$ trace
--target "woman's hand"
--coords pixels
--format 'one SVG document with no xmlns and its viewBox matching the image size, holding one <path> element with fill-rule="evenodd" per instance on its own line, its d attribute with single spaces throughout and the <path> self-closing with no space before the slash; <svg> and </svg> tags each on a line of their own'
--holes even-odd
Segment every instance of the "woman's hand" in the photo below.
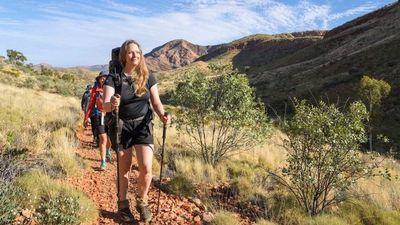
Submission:
<svg viewBox="0 0 400 225">
<path fill-rule="evenodd" d="M 159 116 L 160 120 L 165 124 L 166 124 L 171 121 L 171 115 L 170 117 L 169 113 L 165 112 L 162 116 Z"/>
<path fill-rule="evenodd" d="M 89 121 L 87 120 L 88 119 L 84 120 L 83 126 L 86 128 L 88 125 Z"/>
<path fill-rule="evenodd" d="M 112 96 L 110 100 L 112 108 L 113 109 L 119 106 L 120 104 L 120 100 L 121 98 L 119 94 L 116 94 Z"/>
</svg>

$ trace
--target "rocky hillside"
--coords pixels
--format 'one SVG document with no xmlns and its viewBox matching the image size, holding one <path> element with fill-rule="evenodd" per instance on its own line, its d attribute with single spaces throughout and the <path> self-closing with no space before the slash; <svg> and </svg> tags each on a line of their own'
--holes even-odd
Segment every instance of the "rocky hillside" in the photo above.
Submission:
<svg viewBox="0 0 400 225">
<path fill-rule="evenodd" d="M 384 125 L 380 131 L 390 136 L 392 140 L 396 139 L 400 143 L 398 132 L 400 128 L 400 80 L 399 76 L 400 72 L 400 3 L 395 3 L 351 21 L 327 32 L 323 39 L 307 47 L 278 59 L 266 60 L 258 65 L 247 68 L 251 83 L 257 88 L 257 93 L 264 101 L 282 112 L 289 97 L 297 96 L 311 99 L 320 97 L 335 103 L 338 99 L 343 102 L 350 98 L 355 99 L 357 91 L 357 85 L 363 75 L 367 74 L 377 79 L 382 79 L 390 83 L 392 87 L 392 91 L 388 99 L 382 103 L 387 115 L 384 120 Z M 240 64 L 236 63 L 239 53 L 232 62 L 240 68 Z"/>
<path fill-rule="evenodd" d="M 218 46 L 202 46 L 193 44 L 187 41 L 182 39 L 177 39 L 179 40 L 174 40 L 154 49 L 149 53 L 145 54 L 147 64 L 150 71 L 154 72 L 157 71 L 163 71 L 172 69 L 177 68 L 188 65 L 201 56 L 206 54 L 210 51 L 214 50 Z"/>
<path fill-rule="evenodd" d="M 314 31 L 272 35 L 259 34 L 250 36 L 222 45 L 197 59 L 197 63 L 221 62 L 232 63 L 237 68 L 248 75 L 251 83 L 256 89 L 257 93 L 275 114 L 282 115 L 290 112 L 291 97 L 307 98 L 313 101 L 320 98 L 331 102 L 343 102 L 356 99 L 358 84 L 363 75 L 368 75 L 389 82 L 392 87 L 391 95 L 383 102 L 383 109 L 386 113 L 383 120 L 383 124 L 376 132 L 385 134 L 400 147 L 400 42 L 400 3 L 394 3 L 346 23 L 329 31 Z M 185 67 L 169 72 L 163 72 L 161 77 L 169 77 L 177 73 L 184 73 Z"/>
<path fill-rule="evenodd" d="M 272 35 L 260 34 L 248 36 L 223 45 L 214 51 L 197 59 L 197 61 L 216 61 L 231 62 L 238 68 L 254 69 L 260 67 L 280 58 L 284 57 L 297 51 L 313 44 L 323 38 L 325 31 L 308 31 L 306 32 L 301 32 L 291 33 Z"/>
</svg>

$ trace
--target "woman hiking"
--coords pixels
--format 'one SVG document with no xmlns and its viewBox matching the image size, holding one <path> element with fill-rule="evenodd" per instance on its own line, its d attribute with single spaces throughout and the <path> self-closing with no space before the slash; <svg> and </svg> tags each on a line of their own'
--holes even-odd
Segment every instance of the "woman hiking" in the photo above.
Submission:
<svg viewBox="0 0 400 225">
<path fill-rule="evenodd" d="M 136 156 L 139 168 L 138 185 L 138 191 L 136 201 L 136 207 L 140 215 L 142 221 L 148 222 L 152 220 L 152 215 L 148 205 L 148 193 L 152 178 L 153 138 L 152 110 L 150 104 L 161 121 L 166 124 L 169 120 L 169 116 L 165 112 L 159 97 L 157 82 L 153 74 L 149 74 L 142 51 L 139 44 L 133 40 L 127 40 L 121 45 L 119 56 L 119 60 L 124 68 L 120 74 L 113 76 L 120 76 L 121 80 L 120 93 L 115 95 L 116 85 L 112 76 L 108 76 L 105 84 L 104 93 L 104 107 L 105 111 L 110 112 L 119 106 L 119 119 L 123 121 L 119 147 L 114 147 L 115 142 L 112 143 L 114 149 L 119 149 L 118 156 L 119 180 L 118 189 L 118 213 L 121 219 L 125 222 L 136 222 L 130 210 L 127 195 L 129 180 L 129 175 L 132 164 L 132 149 L 134 148 L 136 152 Z"/>
<path fill-rule="evenodd" d="M 103 87 L 108 73 L 102 70 L 96 78 L 95 84 L 90 93 L 90 97 L 88 106 L 85 114 L 84 123 L 85 128 L 88 124 L 88 120 L 90 115 L 92 128 L 97 132 L 99 139 L 99 143 L 98 145 L 100 153 L 101 161 L 100 166 L 100 170 L 106 170 L 106 158 L 110 163 L 112 157 L 110 148 L 111 144 L 108 137 L 107 132 L 107 128 L 104 124 L 104 118 L 105 114 L 103 111 Z"/>
</svg>

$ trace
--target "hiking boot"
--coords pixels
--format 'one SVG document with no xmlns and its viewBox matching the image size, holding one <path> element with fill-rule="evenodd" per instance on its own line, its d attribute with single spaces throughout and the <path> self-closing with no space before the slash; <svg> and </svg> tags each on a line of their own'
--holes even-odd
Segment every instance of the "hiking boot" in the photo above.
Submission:
<svg viewBox="0 0 400 225">
<path fill-rule="evenodd" d="M 104 171 L 106 168 L 106 161 L 105 160 L 101 160 L 100 169 L 100 170 Z"/>
<path fill-rule="evenodd" d="M 118 201 L 118 214 L 121 220 L 124 222 L 128 223 L 137 224 L 137 222 L 134 217 L 130 210 L 129 205 L 129 201 L 127 200 L 121 200 L 123 201 Z"/>
<path fill-rule="evenodd" d="M 148 203 L 147 199 L 137 198 L 137 203 L 136 208 L 138 211 L 140 215 L 141 221 L 143 221 L 147 223 L 151 221 L 152 219 L 152 214 L 148 205 Z"/>
<path fill-rule="evenodd" d="M 106 159 L 110 164 L 112 161 L 112 156 L 111 149 L 107 149 L 106 152 Z"/>
</svg>

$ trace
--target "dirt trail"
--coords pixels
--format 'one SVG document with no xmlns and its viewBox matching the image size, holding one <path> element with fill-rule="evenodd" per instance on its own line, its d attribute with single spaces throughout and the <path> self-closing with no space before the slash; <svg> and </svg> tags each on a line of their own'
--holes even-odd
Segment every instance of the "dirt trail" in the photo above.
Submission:
<svg viewBox="0 0 400 225">
<path fill-rule="evenodd" d="M 116 157 L 113 151 L 113 163 L 107 163 L 107 169 L 104 171 L 99 171 L 100 157 L 97 149 L 91 143 L 92 139 L 90 130 L 86 129 L 77 133 L 78 138 L 81 143 L 77 153 L 90 164 L 88 169 L 84 170 L 82 177 L 70 178 L 66 181 L 73 185 L 86 193 L 96 204 L 99 210 L 99 219 L 91 224 L 124 224 L 119 219 L 116 213 L 117 206 L 116 205 L 117 200 L 116 193 Z M 151 224 L 201 224 L 201 220 L 200 216 L 202 212 L 198 207 L 187 199 L 175 196 L 168 195 L 165 193 L 161 192 L 160 214 L 156 216 L 157 205 L 158 190 L 152 183 L 149 194 L 149 201 L 153 216 L 153 220 Z M 138 175 L 138 168 L 135 161 L 131 172 L 128 198 L 131 203 L 131 209 L 134 214 L 136 219 L 139 219 L 139 215 L 135 209 L 135 200 L 137 184 L 136 179 Z"/>
</svg>

